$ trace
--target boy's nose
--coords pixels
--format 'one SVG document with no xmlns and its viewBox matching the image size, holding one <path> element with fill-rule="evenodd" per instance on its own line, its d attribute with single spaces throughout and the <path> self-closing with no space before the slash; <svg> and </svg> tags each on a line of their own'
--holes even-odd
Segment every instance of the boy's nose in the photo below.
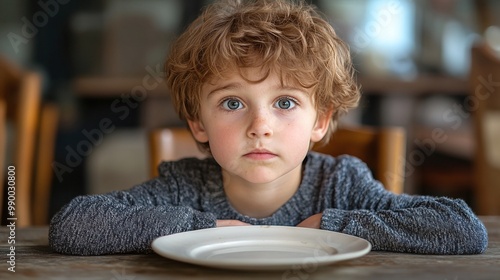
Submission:
<svg viewBox="0 0 500 280">
<path fill-rule="evenodd" d="M 257 137 L 269 137 L 273 135 L 273 131 L 270 124 L 271 120 L 269 114 L 268 114 L 264 112 L 260 111 L 254 113 L 249 127 L 248 126 L 248 131 L 247 133 L 248 137 L 252 138 Z"/>
</svg>

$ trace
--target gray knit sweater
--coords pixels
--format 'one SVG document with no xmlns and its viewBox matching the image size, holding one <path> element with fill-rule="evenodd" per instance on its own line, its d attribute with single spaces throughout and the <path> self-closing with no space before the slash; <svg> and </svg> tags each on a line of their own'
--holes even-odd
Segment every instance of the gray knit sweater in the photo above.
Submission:
<svg viewBox="0 0 500 280">
<path fill-rule="evenodd" d="M 134 252 L 151 252 L 150 245 L 155 238 L 173 233 L 215 227 L 217 219 L 235 219 L 255 225 L 281 225 L 294 226 L 316 213 L 323 213 L 321 224 L 322 229 L 345 233 L 363 238 L 371 242 L 374 250 L 430 254 L 475 254 L 484 252 L 487 247 L 488 239 L 485 227 L 463 200 L 422 196 L 396 195 L 385 190 L 379 182 L 373 179 L 370 171 L 364 163 L 350 156 L 332 157 L 310 152 L 304 161 L 304 169 L 301 185 L 293 197 L 272 215 L 266 218 L 257 219 L 240 214 L 227 202 L 222 185 L 220 166 L 212 159 L 186 159 L 175 162 L 164 162 L 159 166 L 160 176 L 128 190 L 99 195 L 80 196 L 74 199 L 54 216 L 50 224 L 49 243 L 55 251 L 66 254 L 93 255 Z"/>
</svg>

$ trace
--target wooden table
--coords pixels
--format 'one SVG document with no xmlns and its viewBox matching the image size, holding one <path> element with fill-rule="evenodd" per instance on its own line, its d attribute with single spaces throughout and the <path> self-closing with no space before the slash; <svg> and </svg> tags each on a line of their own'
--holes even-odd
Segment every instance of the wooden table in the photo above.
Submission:
<svg viewBox="0 0 500 280">
<path fill-rule="evenodd" d="M 234 271 L 208 268 L 183 263 L 167 259 L 154 254 L 147 255 L 133 254 L 98 256 L 71 256 L 63 255 L 52 252 L 48 245 L 47 237 L 48 231 L 47 227 L 16 229 L 15 234 L 16 247 L 15 256 L 15 272 L 8 271 L 10 265 L 5 261 L 8 257 L 10 247 L 8 243 L 10 230 L 3 225 L 0 231 L 0 246 L 2 250 L 0 279 L 105 279 L 116 280 L 161 279 L 212 279 L 216 280 L 255 279 L 291 279 L 295 280 L 318 279 L 426 279 L 452 280 L 473 279 L 500 279 L 500 216 L 493 217 L 481 217 L 489 231 L 489 247 L 485 254 L 479 255 L 445 256 L 405 254 L 373 251 L 363 257 L 322 267 L 306 266 L 284 271 Z"/>
</svg>

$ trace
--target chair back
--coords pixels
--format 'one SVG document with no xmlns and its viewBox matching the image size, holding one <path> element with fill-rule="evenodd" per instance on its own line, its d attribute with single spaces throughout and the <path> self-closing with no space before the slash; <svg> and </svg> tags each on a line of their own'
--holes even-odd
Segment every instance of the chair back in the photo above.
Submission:
<svg viewBox="0 0 500 280">
<path fill-rule="evenodd" d="M 20 227 L 47 224 L 48 220 L 49 197 L 52 173 L 51 166 L 53 159 L 53 150 L 55 143 L 55 128 L 46 125 L 41 129 L 41 118 L 46 123 L 50 121 L 55 124 L 54 107 L 41 105 L 41 92 L 42 84 L 41 77 L 38 73 L 29 71 L 22 71 L 0 57 L 0 71 L 2 78 L 0 88 L 0 99 L 3 104 L 4 112 L 0 114 L 4 117 L 0 124 L 0 130 L 3 130 L 0 142 L 0 152 L 1 160 L 4 165 L 2 168 L 3 172 L 0 193 L 4 194 L 6 180 L 5 171 L 8 165 L 15 168 L 16 201 L 15 214 L 17 218 L 16 225 Z M 8 198 L 2 197 L 0 201 L 0 208 L 3 217 L 10 217 L 4 204 Z M 39 141 L 45 138 L 45 142 Z"/>
<path fill-rule="evenodd" d="M 340 127 L 332 136 L 331 140 L 326 145 L 313 147 L 313 150 L 319 152 L 336 156 L 343 154 L 349 154 L 357 157 L 364 161 L 372 171 L 376 179 L 380 180 L 387 189 L 398 194 L 403 192 L 404 178 L 404 166 L 405 158 L 406 136 L 403 129 L 399 128 L 382 128 L 378 129 L 369 127 L 349 128 Z M 176 160 L 183 157 L 192 156 L 200 158 L 207 157 L 198 149 L 197 145 L 188 129 L 184 128 L 161 128 L 150 132 L 149 137 L 150 141 L 150 145 L 149 149 L 150 153 L 151 176 L 158 176 L 157 165 L 162 161 Z"/>
<path fill-rule="evenodd" d="M 10 124 L 7 131 L 7 142 L 9 146 L 5 149 L 12 154 L 11 162 L 4 163 L 7 165 L 12 165 L 15 169 L 16 201 L 15 214 L 17 218 L 17 224 L 19 227 L 31 225 L 31 191 L 35 145 L 36 130 L 38 121 L 38 113 L 40 98 L 40 77 L 34 73 L 24 73 L 19 82 L 19 86 L 17 91 L 8 93 L 4 95 L 7 109 L 7 123 Z M 14 137 L 8 137 L 10 131 Z M 6 207 L 1 207 L 5 211 Z M 7 211 L 7 218 L 9 213 Z"/>
<path fill-rule="evenodd" d="M 404 189 L 404 172 L 406 153 L 406 135 L 404 129 L 399 127 L 383 127 L 379 128 L 366 126 L 358 127 L 339 127 L 332 136 L 329 142 L 323 146 L 317 145 L 313 147 L 314 151 L 335 156 L 345 154 L 354 156 L 364 161 L 371 170 L 375 179 L 379 180 L 388 190 L 398 194 L 402 193 Z"/>
<path fill-rule="evenodd" d="M 36 145 L 33 180 L 31 193 L 33 198 L 31 211 L 32 219 L 32 225 L 46 225 L 49 221 L 49 210 L 50 196 L 54 174 L 52 167 L 55 155 L 56 138 L 58 127 L 60 110 L 56 104 L 46 103 L 41 105 L 37 132 Z"/>
<path fill-rule="evenodd" d="M 181 127 L 174 127 L 170 128 L 162 128 L 151 131 L 148 136 L 149 140 L 149 145 L 150 173 L 152 177 L 158 176 L 157 166 L 163 161 L 172 161 L 187 157 L 205 158 L 207 156 L 199 150 L 197 145 L 189 130 L 189 129 Z"/>
<path fill-rule="evenodd" d="M 469 78 L 471 89 L 469 97 L 471 102 L 471 109 L 474 120 L 474 134 L 476 145 L 476 149 L 474 159 L 474 187 L 473 191 L 474 201 L 474 208 L 479 215 L 500 215 L 500 140 L 500 97 L 500 57 L 493 52 L 488 46 L 483 43 L 478 43 L 472 47 L 471 65 L 471 69 Z"/>
</svg>

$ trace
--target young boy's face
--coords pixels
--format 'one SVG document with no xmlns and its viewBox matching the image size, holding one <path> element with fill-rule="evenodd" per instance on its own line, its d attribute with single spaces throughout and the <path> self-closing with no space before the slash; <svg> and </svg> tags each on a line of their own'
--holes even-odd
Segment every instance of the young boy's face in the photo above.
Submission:
<svg viewBox="0 0 500 280">
<path fill-rule="evenodd" d="M 279 77 L 273 73 L 260 83 L 251 83 L 242 78 L 237 71 L 233 71 L 224 78 L 204 85 L 201 94 L 201 102 L 200 121 L 188 121 L 194 136 L 199 142 L 209 142 L 211 152 L 214 158 L 221 166 L 225 175 L 232 177 L 237 180 L 255 184 L 261 184 L 270 183 L 301 171 L 301 164 L 309 148 L 311 141 L 315 142 L 320 141 L 327 131 L 330 115 L 318 116 L 309 90 L 295 86 L 291 84 L 282 86 Z M 245 71 L 245 76 L 251 80 L 259 80 L 262 76 L 259 70 L 251 68 Z"/>
</svg>

